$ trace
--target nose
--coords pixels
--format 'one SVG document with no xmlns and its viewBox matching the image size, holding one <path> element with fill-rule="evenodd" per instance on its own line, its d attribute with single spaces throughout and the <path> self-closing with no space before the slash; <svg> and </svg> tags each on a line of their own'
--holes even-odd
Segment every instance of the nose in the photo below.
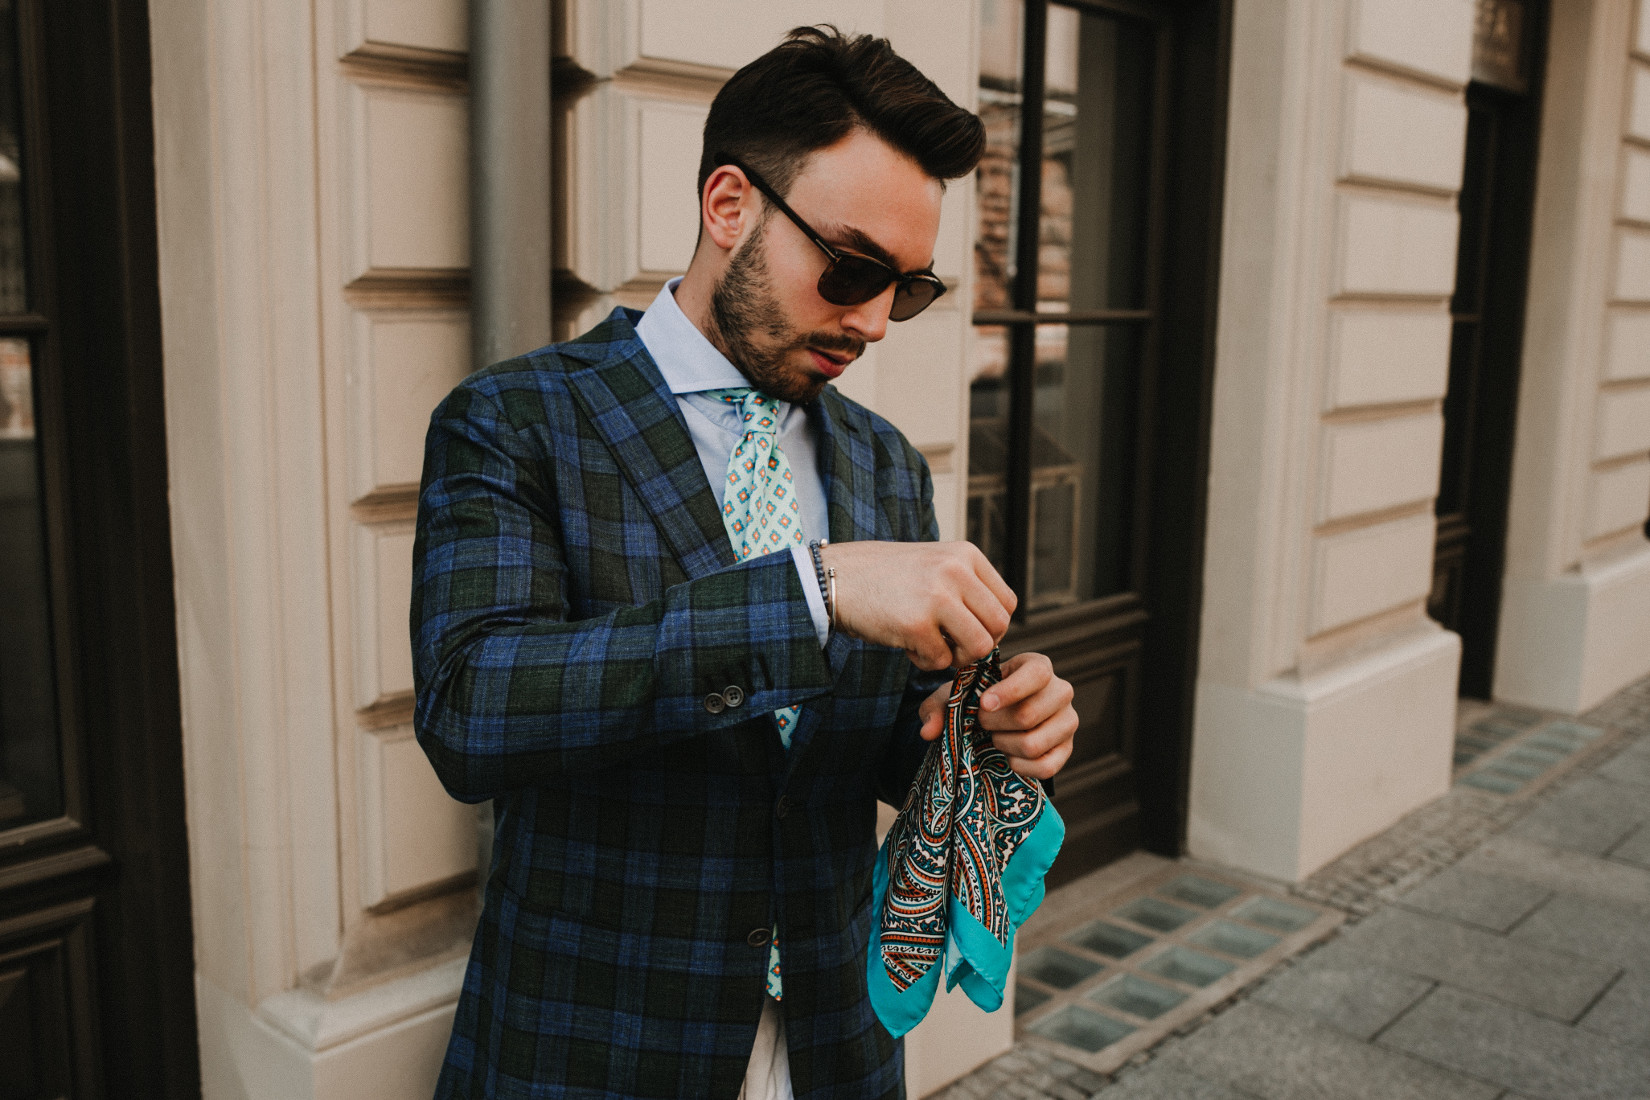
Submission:
<svg viewBox="0 0 1650 1100">
<path fill-rule="evenodd" d="M 844 328 L 853 332 L 868 343 L 879 341 L 885 336 L 897 284 L 890 284 L 882 293 L 867 301 L 848 308 L 842 317 L 841 323 Z"/>
</svg>

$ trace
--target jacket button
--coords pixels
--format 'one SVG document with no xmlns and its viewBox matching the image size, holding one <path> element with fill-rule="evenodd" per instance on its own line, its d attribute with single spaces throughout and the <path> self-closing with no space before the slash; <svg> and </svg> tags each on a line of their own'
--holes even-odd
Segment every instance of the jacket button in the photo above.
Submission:
<svg viewBox="0 0 1650 1100">
<path fill-rule="evenodd" d="M 722 694 L 728 708 L 737 708 L 742 705 L 746 697 L 744 690 L 736 685 L 731 685 L 723 689 Z"/>
<path fill-rule="evenodd" d="M 728 703 L 720 693 L 712 692 L 704 698 L 704 710 L 713 715 L 722 713 L 726 708 Z"/>
<path fill-rule="evenodd" d="M 781 796 L 776 803 L 775 812 L 777 817 L 781 819 L 785 818 L 789 810 L 788 798 L 785 796 Z"/>
<path fill-rule="evenodd" d="M 750 932 L 747 937 L 747 942 L 751 947 L 759 948 L 767 946 L 771 938 L 771 934 L 769 928 L 759 928 Z"/>
</svg>

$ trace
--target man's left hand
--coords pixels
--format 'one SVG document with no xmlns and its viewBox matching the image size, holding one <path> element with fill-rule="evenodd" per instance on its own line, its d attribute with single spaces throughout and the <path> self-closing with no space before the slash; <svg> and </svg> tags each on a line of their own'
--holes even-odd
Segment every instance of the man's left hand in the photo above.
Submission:
<svg viewBox="0 0 1650 1100">
<path fill-rule="evenodd" d="M 1006 755 L 1013 770 L 1021 775 L 1041 779 L 1053 778 L 1070 756 L 1078 719 L 1072 704 L 1073 687 L 1055 674 L 1050 659 L 1039 653 L 1023 653 L 1002 662 L 1003 680 L 982 694 L 978 718 L 981 725 L 992 733 L 993 744 Z M 934 741 L 944 729 L 944 716 L 950 690 L 948 683 L 926 698 L 919 709 L 921 737 Z"/>
</svg>

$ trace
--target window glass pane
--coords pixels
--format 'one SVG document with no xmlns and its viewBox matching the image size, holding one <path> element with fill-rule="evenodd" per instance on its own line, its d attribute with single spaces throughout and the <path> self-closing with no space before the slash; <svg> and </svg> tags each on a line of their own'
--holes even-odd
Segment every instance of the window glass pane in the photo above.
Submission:
<svg viewBox="0 0 1650 1100">
<path fill-rule="evenodd" d="M 981 0 L 980 82 L 978 112 L 986 131 L 986 148 L 977 170 L 976 204 L 979 220 L 975 249 L 975 310 L 1010 309 L 1014 271 L 1014 212 L 1017 199 L 1019 132 L 1022 78 L 1022 0 Z"/>
<path fill-rule="evenodd" d="M 1149 25 L 1109 15 L 1050 5 L 1047 25 L 1038 307 L 1045 312 L 1142 307 L 1150 153 L 1151 92 L 1155 58 L 1155 33 Z"/>
<path fill-rule="evenodd" d="M 1009 439 L 1007 364 L 1009 356 L 1009 330 L 1001 326 L 983 326 L 975 332 L 973 372 L 970 394 L 969 469 L 966 524 L 968 539 L 981 549 L 999 572 L 1006 570 L 1007 466 Z"/>
<path fill-rule="evenodd" d="M 27 308 L 24 259 L 23 208 L 21 172 L 21 101 L 19 91 L 19 55 L 14 0 L 0 0 L 0 313 L 21 312 Z"/>
<path fill-rule="evenodd" d="M 0 829 L 62 813 L 59 749 L 54 698 L 47 571 L 34 414 L 34 393 L 30 343 L 21 338 L 0 338 Z"/>
<path fill-rule="evenodd" d="M 1031 611 L 1109 595 L 1130 588 L 1128 563 L 1140 347 L 1139 330 L 1134 326 L 1078 326 L 1038 325 L 1036 348 L 1031 524 L 1032 544 L 1026 598 Z"/>
</svg>

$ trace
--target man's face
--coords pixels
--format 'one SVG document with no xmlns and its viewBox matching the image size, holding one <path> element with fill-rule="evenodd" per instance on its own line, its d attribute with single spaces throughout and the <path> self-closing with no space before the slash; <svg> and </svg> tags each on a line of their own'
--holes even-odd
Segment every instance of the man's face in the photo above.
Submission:
<svg viewBox="0 0 1650 1100">
<path fill-rule="evenodd" d="M 807 403 L 886 331 L 895 288 L 892 284 L 871 301 L 851 306 L 837 306 L 820 297 L 816 284 L 828 260 L 823 250 L 751 188 L 751 199 L 762 212 L 711 291 L 710 318 L 718 345 L 759 390 L 784 400 Z M 789 206 L 832 246 L 872 256 L 903 273 L 928 268 L 938 232 L 942 187 L 909 158 L 867 132 L 857 131 L 837 143 L 814 153 L 786 196 Z"/>
</svg>

